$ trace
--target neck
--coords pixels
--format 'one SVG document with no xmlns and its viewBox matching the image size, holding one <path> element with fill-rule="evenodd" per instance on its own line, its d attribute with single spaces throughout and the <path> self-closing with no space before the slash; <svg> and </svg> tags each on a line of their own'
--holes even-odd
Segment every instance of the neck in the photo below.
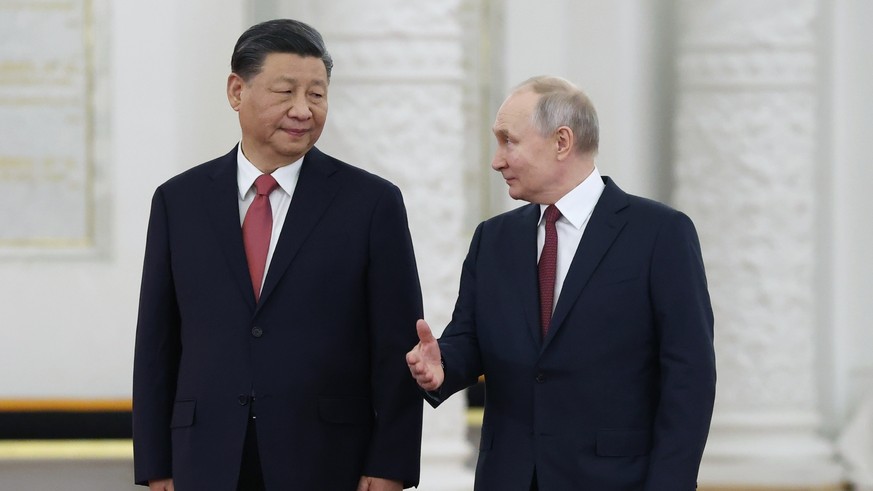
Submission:
<svg viewBox="0 0 873 491">
<path fill-rule="evenodd" d="M 278 155 L 270 157 L 257 154 L 247 151 L 244 141 L 240 143 L 242 152 L 246 159 L 259 170 L 263 173 L 269 174 L 280 168 L 291 164 L 297 161 L 305 154 L 293 157 L 282 156 Z"/>
<path fill-rule="evenodd" d="M 539 204 L 554 204 L 588 178 L 595 169 L 593 160 L 574 163 L 569 166 L 570 172 L 561 179 L 559 187 L 552 193 L 548 196 L 546 196 L 544 201 Z"/>
</svg>

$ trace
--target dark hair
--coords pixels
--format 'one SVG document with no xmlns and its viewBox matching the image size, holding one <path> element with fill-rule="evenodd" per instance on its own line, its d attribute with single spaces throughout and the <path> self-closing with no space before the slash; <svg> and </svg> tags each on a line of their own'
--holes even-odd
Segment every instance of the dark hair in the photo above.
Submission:
<svg viewBox="0 0 873 491">
<path fill-rule="evenodd" d="M 275 19 L 256 24 L 245 31 L 239 38 L 235 46 L 231 59 L 231 70 L 245 81 L 248 81 L 262 70 L 264 61 L 267 55 L 273 53 L 291 53 L 306 57 L 314 57 L 321 58 L 325 66 L 328 79 L 330 79 L 333 62 L 324 44 L 323 38 L 317 30 L 302 22 L 289 19 Z"/>
</svg>

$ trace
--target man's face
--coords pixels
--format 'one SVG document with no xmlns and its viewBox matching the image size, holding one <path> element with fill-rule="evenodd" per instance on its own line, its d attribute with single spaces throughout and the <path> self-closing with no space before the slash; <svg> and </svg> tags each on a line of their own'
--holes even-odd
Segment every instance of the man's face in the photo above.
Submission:
<svg viewBox="0 0 873 491">
<path fill-rule="evenodd" d="M 557 148 L 555 138 L 543 137 L 533 126 L 532 115 L 540 96 L 530 90 L 523 89 L 510 95 L 499 109 L 492 129 L 497 140 L 497 148 L 492 163 L 492 168 L 501 173 L 509 187 L 509 195 L 514 199 L 519 199 L 535 203 L 547 203 L 546 196 L 550 196 L 553 191 L 561 186 L 560 175 L 555 159 Z"/>
<path fill-rule="evenodd" d="M 312 148 L 322 133 L 328 111 L 328 78 L 323 61 L 316 57 L 305 57 L 288 53 L 271 53 L 265 57 L 262 71 L 246 82 L 234 73 L 228 77 L 228 99 L 233 109 L 238 112 L 242 134 L 242 148 L 246 157 L 263 171 L 271 171 L 278 167 L 296 161 Z"/>
</svg>

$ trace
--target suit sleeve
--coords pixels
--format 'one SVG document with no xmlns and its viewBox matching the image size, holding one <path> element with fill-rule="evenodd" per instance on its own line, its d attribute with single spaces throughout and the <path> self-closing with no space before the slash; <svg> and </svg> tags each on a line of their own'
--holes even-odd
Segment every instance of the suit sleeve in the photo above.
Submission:
<svg viewBox="0 0 873 491">
<path fill-rule="evenodd" d="M 415 323 L 423 314 L 420 284 L 404 205 L 399 189 L 392 185 L 380 198 L 374 211 L 370 233 L 370 262 L 367 280 L 371 355 L 371 389 L 376 419 L 364 475 L 404 481 L 404 487 L 416 486 L 419 480 L 422 421 L 422 401 L 416 384 L 410 375 L 404 356 L 418 342 Z"/>
<path fill-rule="evenodd" d="M 468 254 L 463 264 L 458 297 L 451 321 L 440 338 L 439 343 L 445 371 L 444 383 L 438 391 L 427 393 L 426 400 L 435 408 L 451 395 L 476 383 L 479 376 L 483 372 L 476 328 L 476 266 L 482 234 L 483 224 L 480 224 L 475 231 Z"/>
<path fill-rule="evenodd" d="M 148 480 L 172 477 L 171 460 L 170 421 L 176 385 L 176 378 L 180 354 L 180 339 L 179 334 L 180 318 L 174 289 L 170 258 L 167 211 L 161 190 L 157 190 L 153 198 L 146 243 L 135 343 L 133 382 L 133 430 L 135 473 L 136 484 L 146 485 Z"/>
<path fill-rule="evenodd" d="M 653 446 L 645 491 L 692 490 L 696 488 L 697 473 L 709 430 L 715 394 L 716 379 L 713 340 L 713 316 L 698 238 L 691 220 L 683 214 L 677 212 L 669 218 L 656 239 L 651 266 L 651 291 L 655 320 L 660 346 L 659 356 L 660 370 L 660 397 L 655 418 Z"/>
</svg>

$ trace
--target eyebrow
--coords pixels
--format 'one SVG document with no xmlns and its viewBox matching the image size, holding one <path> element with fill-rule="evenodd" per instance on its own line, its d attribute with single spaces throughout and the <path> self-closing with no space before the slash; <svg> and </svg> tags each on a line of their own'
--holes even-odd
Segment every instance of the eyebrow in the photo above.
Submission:
<svg viewBox="0 0 873 491">
<path fill-rule="evenodd" d="M 284 75 L 279 77 L 278 82 L 284 82 L 288 83 L 292 85 L 299 85 L 300 81 L 296 78 L 285 76 Z M 321 87 L 327 87 L 327 83 L 323 80 L 319 79 L 313 80 L 313 84 Z"/>
<path fill-rule="evenodd" d="M 504 128 L 500 128 L 494 127 L 493 126 L 492 131 L 497 137 L 504 138 L 508 137 L 509 135 L 508 131 Z"/>
</svg>

